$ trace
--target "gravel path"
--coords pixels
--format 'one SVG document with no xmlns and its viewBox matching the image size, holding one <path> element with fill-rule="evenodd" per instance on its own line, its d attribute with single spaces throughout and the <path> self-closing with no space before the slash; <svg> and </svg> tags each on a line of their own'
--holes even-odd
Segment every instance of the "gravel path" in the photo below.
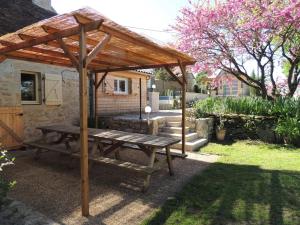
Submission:
<svg viewBox="0 0 300 225">
<path fill-rule="evenodd" d="M 170 197 L 177 191 L 194 175 L 198 173 L 217 160 L 217 156 L 192 153 L 189 153 L 189 157 L 185 160 L 177 159 L 174 162 L 175 176 L 170 177 L 166 168 L 153 175 L 148 192 L 144 194 L 138 190 L 141 186 L 143 181 L 142 177 L 130 171 L 122 170 L 118 168 L 99 165 L 94 165 L 90 174 L 90 212 L 91 216 L 87 218 L 81 217 L 80 196 L 80 174 L 79 161 L 76 161 L 73 168 L 68 165 L 69 158 L 55 153 L 44 153 L 39 161 L 33 160 L 33 152 L 29 150 L 25 151 L 12 153 L 16 156 L 15 166 L 6 168 L 6 175 L 9 179 L 18 181 L 14 190 L 10 192 L 10 197 L 22 202 L 45 215 L 58 223 L 67 224 L 83 224 L 130 225 L 139 224 L 159 207 Z M 120 155 L 124 158 L 129 157 L 141 162 L 145 160 L 143 153 L 127 150 Z"/>
</svg>

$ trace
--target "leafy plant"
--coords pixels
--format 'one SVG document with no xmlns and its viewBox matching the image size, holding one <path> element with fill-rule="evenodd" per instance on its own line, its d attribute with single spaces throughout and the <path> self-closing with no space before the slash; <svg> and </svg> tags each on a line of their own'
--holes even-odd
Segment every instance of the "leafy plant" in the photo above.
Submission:
<svg viewBox="0 0 300 225">
<path fill-rule="evenodd" d="M 298 144 L 296 143 L 300 138 L 300 118 L 294 117 L 295 118 L 290 117 L 280 118 L 275 129 L 276 133 L 280 135 L 285 139 L 288 144 Z"/>
<path fill-rule="evenodd" d="M 8 191 L 14 186 L 16 182 L 14 181 L 7 181 L 7 180 L 3 178 L 2 171 L 3 173 L 3 168 L 10 165 L 13 165 L 14 159 L 7 156 L 7 151 L 3 150 L 1 146 L 0 147 L 0 208 L 2 205 L 4 200 L 7 195 Z"/>
</svg>

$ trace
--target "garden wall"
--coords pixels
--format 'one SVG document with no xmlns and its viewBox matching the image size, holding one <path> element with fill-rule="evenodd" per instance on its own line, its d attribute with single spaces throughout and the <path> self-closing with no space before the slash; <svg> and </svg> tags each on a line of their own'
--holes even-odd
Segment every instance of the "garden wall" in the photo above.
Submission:
<svg viewBox="0 0 300 225">
<path fill-rule="evenodd" d="M 282 139 L 276 135 L 275 131 L 274 131 L 276 124 L 277 119 L 273 117 L 260 116 L 238 115 L 234 115 L 222 115 L 222 119 L 224 122 L 224 126 L 226 129 L 226 140 L 245 139 L 260 140 L 265 142 L 274 143 L 278 143 L 282 142 Z M 214 128 L 220 124 L 220 116 L 212 115 L 214 119 Z M 215 136 L 215 128 L 214 130 L 214 138 Z"/>
</svg>

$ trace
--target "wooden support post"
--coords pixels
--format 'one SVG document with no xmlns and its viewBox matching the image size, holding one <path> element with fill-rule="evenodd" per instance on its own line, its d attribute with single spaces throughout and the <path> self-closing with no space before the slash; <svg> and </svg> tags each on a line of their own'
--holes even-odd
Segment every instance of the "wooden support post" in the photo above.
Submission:
<svg viewBox="0 0 300 225">
<path fill-rule="evenodd" d="M 97 84 L 98 80 L 98 73 L 95 73 L 94 88 L 94 112 L 95 112 L 94 116 L 95 122 L 94 120 L 95 124 L 95 128 L 98 128 L 98 120 L 97 115 L 98 99 L 98 88 Z"/>
<path fill-rule="evenodd" d="M 81 194 L 82 212 L 82 216 L 89 216 L 89 184 L 88 163 L 88 128 L 87 124 L 88 120 L 88 116 L 87 85 L 88 80 L 87 71 L 87 66 L 85 60 L 87 54 L 86 43 L 86 35 L 85 30 L 83 25 L 80 25 L 80 39 L 79 44 L 80 48 L 79 55 L 79 70 L 80 92 L 80 147 L 81 159 L 80 157 L 81 165 Z"/>
<path fill-rule="evenodd" d="M 185 135 L 186 119 L 186 83 L 183 83 L 182 86 L 182 154 L 185 154 L 185 147 L 186 139 Z"/>
</svg>

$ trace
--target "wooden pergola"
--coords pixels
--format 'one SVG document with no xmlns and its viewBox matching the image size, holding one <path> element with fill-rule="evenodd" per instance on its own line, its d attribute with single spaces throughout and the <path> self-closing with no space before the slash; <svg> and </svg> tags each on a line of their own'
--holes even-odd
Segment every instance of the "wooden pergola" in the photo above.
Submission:
<svg viewBox="0 0 300 225">
<path fill-rule="evenodd" d="M 101 73 L 105 74 L 96 86 L 100 84 L 108 72 L 163 67 L 179 82 L 182 88 L 182 153 L 185 154 L 185 112 L 186 72 L 186 66 L 194 64 L 195 60 L 189 56 L 168 47 L 161 46 L 147 39 L 142 36 L 127 29 L 110 20 L 91 8 L 84 8 L 69 13 L 56 16 L 31 25 L 12 33 L 0 37 L 0 63 L 8 58 L 29 61 L 46 64 L 75 68 L 79 71 L 80 111 L 80 130 L 81 172 L 81 184 L 82 216 L 89 216 L 89 186 L 88 163 L 88 98 L 88 71 L 96 74 Z M 178 66 L 183 74 L 179 77 L 171 71 L 173 66 Z"/>
</svg>

